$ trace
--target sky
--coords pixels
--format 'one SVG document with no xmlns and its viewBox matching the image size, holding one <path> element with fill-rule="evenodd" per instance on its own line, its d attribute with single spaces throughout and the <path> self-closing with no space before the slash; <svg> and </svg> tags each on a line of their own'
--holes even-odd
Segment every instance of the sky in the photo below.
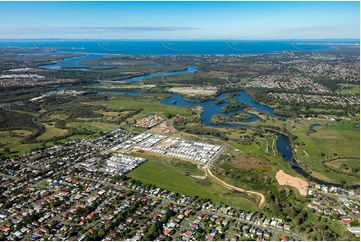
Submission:
<svg viewBox="0 0 361 242">
<path fill-rule="evenodd" d="M 0 39 L 64 38 L 73 39 L 258 39 L 349 39 L 359 39 L 360 33 L 360 2 L 354 2 L 0 2 Z"/>
</svg>

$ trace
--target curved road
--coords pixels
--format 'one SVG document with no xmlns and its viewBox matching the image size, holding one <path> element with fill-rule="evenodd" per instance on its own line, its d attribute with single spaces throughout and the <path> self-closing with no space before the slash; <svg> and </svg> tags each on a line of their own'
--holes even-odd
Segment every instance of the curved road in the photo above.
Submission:
<svg viewBox="0 0 361 242">
<path fill-rule="evenodd" d="M 234 190 L 241 192 L 250 194 L 254 194 L 261 197 L 260 201 L 259 206 L 261 209 L 264 205 L 265 203 L 265 199 L 264 194 L 253 191 L 245 190 L 241 188 L 237 187 L 236 187 L 225 182 L 214 175 L 213 174 L 208 167 L 207 170 L 206 170 L 209 175 L 215 179 L 225 187 L 229 189 Z"/>
</svg>

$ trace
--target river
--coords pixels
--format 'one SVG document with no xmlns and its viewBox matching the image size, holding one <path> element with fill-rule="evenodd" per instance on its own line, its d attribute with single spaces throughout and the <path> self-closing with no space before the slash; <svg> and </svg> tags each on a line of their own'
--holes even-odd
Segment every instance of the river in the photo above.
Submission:
<svg viewBox="0 0 361 242">
<path fill-rule="evenodd" d="M 318 131 L 314 129 L 316 128 L 315 127 L 321 126 L 321 124 L 311 124 L 309 127 L 310 130 L 307 134 L 308 136 L 312 134 L 312 133 L 316 133 Z"/>
<path fill-rule="evenodd" d="M 192 66 L 188 66 L 186 69 L 177 71 L 166 72 L 162 72 L 145 75 L 143 75 L 124 80 L 119 81 L 119 82 L 124 83 L 130 83 L 137 82 L 154 77 L 160 77 L 173 75 L 177 75 L 189 73 L 195 72 L 197 70 L 196 68 Z"/>
<path fill-rule="evenodd" d="M 73 57 L 65 58 L 65 59 L 54 64 L 50 64 L 38 66 L 40 68 L 50 70 L 74 70 L 89 71 L 89 69 L 104 69 L 115 68 L 115 66 L 101 65 L 87 65 L 80 62 L 82 62 L 89 61 L 101 58 L 107 56 L 106 54 L 94 54 L 90 53 L 83 56 L 77 57 Z M 57 52 L 57 54 L 63 53 L 61 52 Z M 33 55 L 38 54 L 36 53 L 32 53 Z M 64 52 L 67 53 L 68 55 L 68 52 Z"/>
<path fill-rule="evenodd" d="M 85 55 L 86 56 L 65 58 L 65 59 L 54 64 L 50 64 L 38 66 L 38 68 L 49 70 L 67 70 L 72 71 L 76 70 L 85 71 L 89 71 L 92 69 L 106 69 L 117 68 L 128 67 L 128 65 L 121 66 L 101 65 L 88 65 L 80 62 L 90 61 L 101 58 L 109 55 L 104 54 L 97 54 L 89 53 Z M 142 75 L 134 77 L 124 80 L 120 80 L 117 82 L 124 83 L 130 83 L 137 82 L 154 77 L 161 77 L 166 76 L 183 74 L 195 72 L 197 71 L 197 68 L 189 65 L 186 69 L 182 70 L 166 72 L 162 72 L 154 73 L 146 75 Z M 35 55 L 40 53 L 31 53 Z"/>
</svg>

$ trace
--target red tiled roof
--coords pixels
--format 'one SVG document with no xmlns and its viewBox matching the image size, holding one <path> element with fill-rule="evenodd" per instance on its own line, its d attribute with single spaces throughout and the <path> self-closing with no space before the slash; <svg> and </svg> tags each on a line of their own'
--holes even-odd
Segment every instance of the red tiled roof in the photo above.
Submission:
<svg viewBox="0 0 361 242">
<path fill-rule="evenodd" d="M 281 235 L 280 237 L 282 241 L 288 241 L 287 237 L 285 235 Z"/>
</svg>

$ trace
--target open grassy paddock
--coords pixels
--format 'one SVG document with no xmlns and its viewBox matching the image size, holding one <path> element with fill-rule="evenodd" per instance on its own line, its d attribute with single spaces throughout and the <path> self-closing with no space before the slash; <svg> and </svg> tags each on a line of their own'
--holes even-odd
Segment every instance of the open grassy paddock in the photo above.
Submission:
<svg viewBox="0 0 361 242">
<path fill-rule="evenodd" d="M 342 158 L 338 159 L 334 159 L 329 161 L 325 161 L 323 162 L 324 166 L 334 171 L 344 174 L 348 176 L 355 176 L 353 177 L 359 178 L 360 176 L 360 161 L 359 159 L 347 158 Z"/>
<path fill-rule="evenodd" d="M 110 108 L 127 109 L 142 109 L 142 114 L 155 114 L 162 115 L 166 114 L 175 115 L 181 115 L 187 118 L 191 118 L 194 114 L 196 109 L 191 107 L 179 107 L 169 106 L 161 104 L 158 100 L 162 97 L 166 97 L 166 95 L 159 94 L 155 95 L 149 94 L 138 96 L 130 96 L 118 95 L 114 98 L 106 102 L 106 106 Z"/>
<path fill-rule="evenodd" d="M 339 92 L 343 95 L 352 95 L 359 94 L 360 92 L 360 85 L 348 84 L 338 84 L 339 88 Z"/>
<path fill-rule="evenodd" d="M 32 132 L 28 130 L 12 130 L 10 131 L 0 131 L 0 152 L 1 154 L 1 150 L 5 150 L 9 149 L 11 153 L 12 152 L 17 153 L 17 151 L 13 148 L 21 146 L 21 140 L 26 137 L 32 134 Z"/>
<path fill-rule="evenodd" d="M 43 123 L 46 129 L 45 133 L 44 133 L 36 138 L 38 139 L 36 140 L 43 141 L 49 140 L 56 137 L 60 137 L 65 135 L 69 132 L 68 131 L 67 129 L 62 129 L 55 127 L 54 121 L 49 123 Z"/>
<path fill-rule="evenodd" d="M 83 132 L 97 133 L 102 131 L 106 132 L 110 131 L 119 127 L 118 125 L 110 123 L 102 122 L 94 122 L 91 121 L 87 122 L 71 122 L 67 123 L 67 126 L 76 128 L 78 131 Z"/>
<path fill-rule="evenodd" d="M 205 175 L 203 171 L 197 168 L 197 166 L 188 161 L 183 161 L 172 158 L 159 157 L 151 155 L 139 155 L 137 152 L 137 156 L 141 156 L 149 160 L 128 174 L 128 177 L 139 180 L 147 184 L 152 184 L 156 186 L 176 193 L 185 194 L 191 196 L 198 196 L 205 199 L 210 199 L 214 202 L 218 203 L 222 202 L 236 208 L 241 208 L 249 210 L 255 210 L 256 208 L 255 201 L 252 201 L 252 198 L 245 194 L 236 193 L 224 188 L 215 180 L 208 176 L 205 180 L 191 177 L 191 175 L 199 176 L 203 176 Z"/>
<path fill-rule="evenodd" d="M 26 143 L 22 144 L 22 140 L 32 134 L 34 132 L 32 132 L 28 130 L 12 130 L 10 131 L 0 131 L 0 154 L 4 154 L 4 155 L 9 157 L 24 154 L 28 152 L 32 149 L 41 148 L 43 145 L 50 146 L 54 144 L 51 142 L 47 142 L 43 144 L 41 143 L 43 142 Z M 10 152 L 5 152 L 8 148 Z"/>
</svg>

